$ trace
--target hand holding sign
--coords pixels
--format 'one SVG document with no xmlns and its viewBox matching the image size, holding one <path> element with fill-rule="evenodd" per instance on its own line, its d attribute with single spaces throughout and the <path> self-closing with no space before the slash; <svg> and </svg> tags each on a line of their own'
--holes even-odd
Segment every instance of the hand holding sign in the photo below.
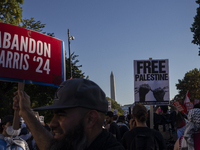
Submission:
<svg viewBox="0 0 200 150">
<path fill-rule="evenodd" d="M 18 130 L 20 127 L 20 120 L 19 111 L 17 110 L 15 110 L 14 115 L 13 125 L 12 125 L 14 130 Z M 19 81 L 18 86 L 18 90 L 24 91 L 24 88 L 25 84 L 24 83 L 20 83 Z"/>
<path fill-rule="evenodd" d="M 19 115 L 23 117 L 23 113 L 24 111 L 28 111 L 30 110 L 31 112 L 30 106 L 31 102 L 30 104 L 30 97 L 23 91 L 19 90 L 14 93 L 15 97 L 13 99 L 13 109 L 19 111 Z"/>
</svg>

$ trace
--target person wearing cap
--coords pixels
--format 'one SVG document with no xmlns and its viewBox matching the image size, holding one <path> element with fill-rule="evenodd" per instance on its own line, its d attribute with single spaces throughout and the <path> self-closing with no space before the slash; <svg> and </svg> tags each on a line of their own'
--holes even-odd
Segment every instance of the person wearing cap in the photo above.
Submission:
<svg viewBox="0 0 200 150">
<path fill-rule="evenodd" d="M 78 78 L 80 79 L 73 79 L 65 81 L 58 88 L 52 105 L 40 107 L 33 110 L 51 110 L 53 113 L 53 117 L 50 123 L 50 127 L 52 131 L 53 135 L 42 127 L 41 123 L 35 118 L 31 111 L 30 104 L 30 97 L 26 93 L 18 90 L 15 94 L 16 95 L 13 99 L 13 109 L 19 111 L 19 115 L 24 119 L 32 134 L 40 150 L 54 149 L 59 150 L 65 149 L 82 150 L 124 150 L 123 146 L 108 132 L 102 128 L 103 122 L 104 124 L 105 114 L 108 109 L 108 102 L 102 89 L 95 83 L 89 80 Z"/>
</svg>

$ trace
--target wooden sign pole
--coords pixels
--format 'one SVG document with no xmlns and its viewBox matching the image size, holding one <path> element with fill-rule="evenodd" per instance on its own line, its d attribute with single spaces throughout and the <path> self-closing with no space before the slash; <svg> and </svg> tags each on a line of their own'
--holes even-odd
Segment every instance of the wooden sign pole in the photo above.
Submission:
<svg viewBox="0 0 200 150">
<path fill-rule="evenodd" d="M 15 110 L 14 115 L 13 124 L 13 128 L 14 130 L 18 130 L 20 127 L 20 120 L 19 111 L 17 110 Z M 18 82 L 18 90 L 24 91 L 24 89 L 25 83 Z"/>
</svg>

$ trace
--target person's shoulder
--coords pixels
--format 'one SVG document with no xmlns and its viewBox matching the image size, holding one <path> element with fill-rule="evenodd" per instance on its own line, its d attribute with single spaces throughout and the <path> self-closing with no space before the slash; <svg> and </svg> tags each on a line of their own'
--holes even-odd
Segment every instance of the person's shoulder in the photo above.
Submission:
<svg viewBox="0 0 200 150">
<path fill-rule="evenodd" d="M 114 126 L 118 126 L 116 122 L 113 122 L 109 125 Z"/>
<path fill-rule="evenodd" d="M 121 143 L 117 141 L 117 140 L 111 133 L 106 131 L 107 130 L 103 130 L 101 134 L 94 140 L 87 150 L 95 150 L 93 149 L 98 150 L 124 150 L 124 148 L 121 144 Z"/>
<path fill-rule="evenodd" d="M 0 150 L 6 150 L 7 146 L 7 143 L 2 139 L 0 139 Z"/>
<path fill-rule="evenodd" d="M 103 139 L 102 145 L 104 145 L 103 149 L 101 150 L 124 150 L 124 148 L 121 144 L 110 132 L 104 131 L 102 132 L 104 132 L 102 136 L 102 141 Z"/>
<path fill-rule="evenodd" d="M 132 136 L 134 131 L 136 130 L 134 129 L 131 130 L 126 132 L 125 132 L 123 137 L 127 137 Z"/>
<path fill-rule="evenodd" d="M 164 139 L 161 133 L 158 131 L 154 129 L 151 129 L 155 138 L 156 138 L 158 142 L 163 142 L 164 140 Z"/>
<path fill-rule="evenodd" d="M 150 129 L 153 133 L 154 134 L 160 136 L 162 136 L 162 134 L 158 131 L 154 129 Z"/>
</svg>

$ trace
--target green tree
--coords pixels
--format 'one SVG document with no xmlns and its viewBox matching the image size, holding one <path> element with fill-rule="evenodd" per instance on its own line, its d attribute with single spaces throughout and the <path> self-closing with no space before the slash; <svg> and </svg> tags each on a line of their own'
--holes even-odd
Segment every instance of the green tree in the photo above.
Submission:
<svg viewBox="0 0 200 150">
<path fill-rule="evenodd" d="M 19 26 L 23 28 L 25 28 L 31 30 L 32 30 L 43 33 L 44 34 L 46 34 L 50 36 L 55 37 L 54 33 L 47 33 L 42 30 L 44 29 L 46 24 L 42 24 L 41 21 L 35 21 L 33 17 L 30 18 L 32 19 L 26 19 L 26 18 L 21 20 L 21 22 Z"/>
<path fill-rule="evenodd" d="M 111 102 L 111 111 L 117 110 L 117 111 L 119 115 L 123 115 L 123 111 L 121 107 L 120 108 L 120 104 L 119 104 L 114 100 L 108 97 L 106 97 L 108 101 L 109 99 Z"/>
<path fill-rule="evenodd" d="M 185 98 L 187 91 L 189 91 L 190 99 L 192 102 L 195 99 L 200 99 L 200 69 L 194 68 L 196 69 L 190 70 L 192 71 L 187 72 L 182 80 L 179 79 L 178 82 L 178 84 L 176 84 L 176 87 L 179 93 L 180 94 L 178 94 L 173 98 L 176 100 L 180 100 L 180 101 L 183 105 L 183 102 Z"/>
<path fill-rule="evenodd" d="M 83 72 L 81 72 L 83 71 L 79 69 L 83 66 L 82 65 L 78 65 L 76 64 L 80 61 L 76 58 L 80 55 L 76 55 L 75 56 L 74 51 L 71 55 L 72 72 L 72 77 L 75 78 L 84 78 L 88 79 L 89 77 L 87 76 L 86 78 L 84 74 L 86 73 Z M 70 77 L 69 61 L 69 58 L 66 58 L 66 71 L 67 73 L 66 78 L 69 79 Z"/>
<path fill-rule="evenodd" d="M 199 47 L 199 56 L 200 54 L 200 0 L 197 0 L 196 2 L 199 6 L 197 9 L 197 13 L 195 17 L 194 16 L 194 21 L 191 28 L 190 27 L 191 31 L 192 33 L 193 31 L 193 38 L 192 43 L 198 45 Z"/>
<path fill-rule="evenodd" d="M 1 22 L 14 25 L 19 25 L 22 17 L 22 8 L 21 6 L 24 2 L 24 0 L 0 0 L 0 22 Z"/>
</svg>

